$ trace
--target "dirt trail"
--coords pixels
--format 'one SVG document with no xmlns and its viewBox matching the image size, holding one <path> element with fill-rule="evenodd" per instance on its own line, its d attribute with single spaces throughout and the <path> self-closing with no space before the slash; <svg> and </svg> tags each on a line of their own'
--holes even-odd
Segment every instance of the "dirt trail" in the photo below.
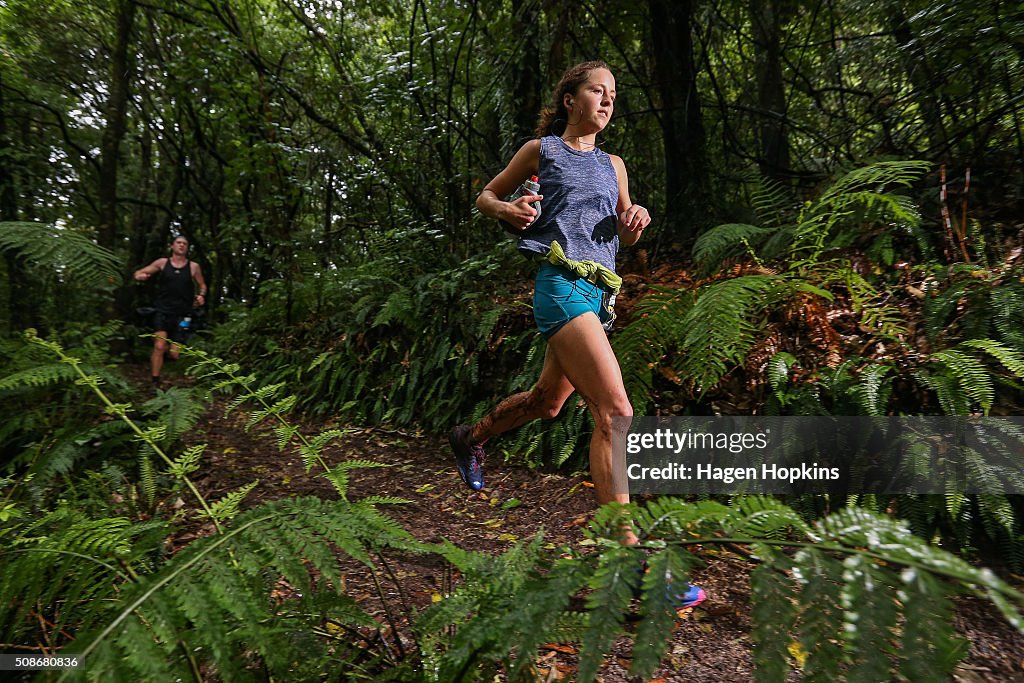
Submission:
<svg viewBox="0 0 1024 683">
<path fill-rule="evenodd" d="M 583 530 L 595 501 L 585 476 L 537 472 L 526 467 L 502 464 L 497 453 L 485 465 L 487 484 L 483 491 L 472 492 L 459 481 L 445 439 L 404 431 L 370 428 L 353 430 L 324 451 L 328 462 L 357 458 L 387 463 L 392 467 L 352 471 L 349 497 L 354 500 L 370 495 L 400 496 L 412 502 L 387 508 L 388 513 L 421 541 L 434 542 L 447 538 L 464 548 L 499 553 L 543 528 L 546 538 L 557 545 L 582 543 Z M 708 592 L 709 600 L 678 623 L 665 663 L 654 680 L 675 681 L 752 681 L 749 575 L 753 564 L 734 554 L 706 547 L 701 553 L 705 563 L 692 577 Z M 204 433 L 196 439 L 208 443 L 204 467 L 194 478 L 205 495 L 215 498 L 259 478 L 261 484 L 247 497 L 246 506 L 287 496 L 336 495 L 328 481 L 306 471 L 297 453 L 281 453 L 265 427 L 246 431 L 247 415 L 239 411 L 224 417 L 224 399 L 212 404 L 201 424 Z M 960 598 L 956 621 L 958 630 L 971 641 L 970 653 L 953 679 L 967 683 L 982 681 L 1024 681 L 1024 640 L 985 602 L 971 598 Z M 405 599 L 420 609 L 442 590 L 450 574 L 439 557 L 402 557 L 395 573 L 402 583 L 401 592 L 393 587 L 395 600 Z M 541 653 L 539 670 L 547 680 L 574 680 L 573 651 L 553 649 Z M 620 642 L 602 670 L 600 681 L 629 681 L 628 643 Z M 348 590 L 370 613 L 381 612 L 362 568 L 353 564 Z M 305 425 L 309 435 L 339 425 L 321 423 Z"/>
</svg>

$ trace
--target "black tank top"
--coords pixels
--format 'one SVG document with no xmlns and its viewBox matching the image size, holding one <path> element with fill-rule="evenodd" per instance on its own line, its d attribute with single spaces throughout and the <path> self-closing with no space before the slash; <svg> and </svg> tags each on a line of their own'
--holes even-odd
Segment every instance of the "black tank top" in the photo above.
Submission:
<svg viewBox="0 0 1024 683">
<path fill-rule="evenodd" d="M 193 279 L 191 273 L 190 261 L 186 260 L 185 266 L 178 268 L 173 265 L 169 257 L 160 275 L 155 305 L 158 310 L 166 314 L 177 315 L 185 315 L 191 311 L 194 297 Z"/>
</svg>

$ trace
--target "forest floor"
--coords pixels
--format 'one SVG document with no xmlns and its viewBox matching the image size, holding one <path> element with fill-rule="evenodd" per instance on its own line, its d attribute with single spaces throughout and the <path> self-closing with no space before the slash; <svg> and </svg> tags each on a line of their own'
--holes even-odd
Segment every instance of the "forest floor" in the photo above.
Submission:
<svg viewBox="0 0 1024 683">
<path fill-rule="evenodd" d="M 412 502 L 384 509 L 422 542 L 437 542 L 445 538 L 464 548 L 499 553 L 543 530 L 546 540 L 558 545 L 586 546 L 583 530 L 594 507 L 594 495 L 585 474 L 550 473 L 503 463 L 501 452 L 493 452 L 485 466 L 486 487 L 475 493 L 463 485 L 456 472 L 447 442 L 443 437 L 377 428 L 353 429 L 324 452 L 329 463 L 355 458 L 384 462 L 391 467 L 352 471 L 349 498 L 355 500 L 371 495 L 399 496 Z M 710 596 L 703 605 L 683 613 L 656 681 L 752 681 L 750 560 L 728 552 L 708 547 L 699 551 L 705 563 L 692 577 Z M 337 496 L 329 482 L 306 469 L 296 453 L 278 451 L 272 436 L 260 429 L 246 430 L 247 416 L 238 410 L 225 416 L 225 398 L 211 404 L 196 440 L 208 443 L 204 468 L 194 476 L 203 494 L 215 499 L 258 478 L 261 484 L 247 497 L 246 506 L 286 496 Z M 956 628 L 970 643 L 970 652 L 953 678 L 962 683 L 986 681 L 1024 681 L 1024 640 L 989 603 L 971 596 L 956 598 Z M 385 602 L 421 610 L 459 580 L 440 556 L 408 555 L 392 558 L 395 583 L 383 583 L 384 602 L 361 564 L 347 563 L 347 591 L 385 624 Z M 554 642 L 540 652 L 537 669 L 540 681 L 575 680 L 575 648 Z M 637 681 L 628 674 L 630 651 L 628 640 L 622 637 L 606 660 L 599 681 Z M 345 425 L 304 424 L 306 434 Z M 191 532 L 173 540 L 179 548 L 195 537 Z M 170 384 L 188 383 L 172 369 Z M 408 623 L 396 618 L 399 631 Z M 801 680 L 795 671 L 789 680 Z"/>
</svg>

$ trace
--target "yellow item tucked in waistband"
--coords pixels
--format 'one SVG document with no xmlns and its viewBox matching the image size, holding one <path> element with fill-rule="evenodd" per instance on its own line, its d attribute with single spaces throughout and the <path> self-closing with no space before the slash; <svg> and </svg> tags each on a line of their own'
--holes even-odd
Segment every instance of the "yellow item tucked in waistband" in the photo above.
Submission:
<svg viewBox="0 0 1024 683">
<path fill-rule="evenodd" d="M 613 294 L 617 294 L 621 288 L 622 278 L 609 268 L 592 260 L 575 261 L 567 258 L 560 244 L 556 241 L 552 241 L 548 254 L 544 258 L 548 263 L 565 268 L 602 289 Z"/>
</svg>

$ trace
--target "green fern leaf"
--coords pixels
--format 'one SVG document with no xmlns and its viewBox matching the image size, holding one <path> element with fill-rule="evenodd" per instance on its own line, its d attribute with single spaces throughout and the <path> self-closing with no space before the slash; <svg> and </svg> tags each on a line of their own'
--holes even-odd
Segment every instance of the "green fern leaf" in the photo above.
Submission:
<svg viewBox="0 0 1024 683">
<path fill-rule="evenodd" d="M 751 250 L 762 242 L 765 237 L 773 233 L 773 229 L 746 224 L 730 223 L 714 227 L 699 236 L 694 244 L 693 251 L 694 262 L 706 273 L 711 272 L 720 266 L 723 261 L 730 257 L 739 255 Z"/>
<path fill-rule="evenodd" d="M 932 359 L 942 364 L 950 370 L 967 396 L 981 406 L 986 415 L 990 409 L 995 395 L 992 378 L 987 369 L 976 358 L 969 356 L 954 349 L 949 349 L 933 354 Z"/>
<path fill-rule="evenodd" d="M 691 567 L 698 562 L 694 556 L 674 546 L 669 547 L 647 558 L 647 572 L 643 575 L 640 620 L 634 639 L 633 659 L 630 670 L 632 674 L 647 678 L 651 677 L 663 658 L 676 618 L 674 595 L 686 583 Z"/>
<path fill-rule="evenodd" d="M 784 681 L 789 671 L 788 658 L 790 644 L 797 614 L 793 599 L 793 588 L 781 570 L 786 566 L 777 557 L 772 565 L 760 565 L 751 573 L 751 616 L 752 624 L 751 637 L 754 643 L 755 681 Z M 764 557 L 769 551 L 763 547 L 759 556 Z M 773 552 L 767 557 L 775 557 Z"/>
<path fill-rule="evenodd" d="M 740 277 L 713 283 L 702 290 L 699 297 L 681 324 L 686 330 L 676 367 L 679 372 L 692 379 L 700 393 L 709 390 L 729 371 L 731 366 L 739 363 L 753 344 L 758 326 L 754 319 L 786 285 L 777 278 L 757 275 Z"/>
<path fill-rule="evenodd" d="M 255 480 L 227 494 L 223 497 L 210 505 L 210 511 L 209 516 L 205 511 L 200 513 L 200 516 L 208 516 L 220 521 L 225 521 L 234 518 L 239 512 L 239 507 L 243 499 L 259 484 L 259 480 Z"/>
<path fill-rule="evenodd" d="M 38 266 L 75 281 L 102 291 L 111 290 L 122 281 L 122 262 L 115 254 L 96 244 L 93 240 L 74 230 L 30 222 L 0 222 L 0 250 L 17 252 Z"/>
<path fill-rule="evenodd" d="M 168 474 L 177 478 L 183 478 L 199 469 L 199 463 L 208 444 L 197 444 L 186 449 L 168 468 Z"/>
<path fill-rule="evenodd" d="M 978 339 L 965 342 L 960 346 L 975 349 L 981 349 L 995 358 L 1016 377 L 1024 379 L 1024 353 L 1014 350 L 999 342 L 988 339 Z"/>
<path fill-rule="evenodd" d="M 5 392 L 23 388 L 39 388 L 67 382 L 77 378 L 77 374 L 73 368 L 64 363 L 56 363 L 52 364 L 42 365 L 16 372 L 3 378 L 0 382 L 0 392 Z"/>
<path fill-rule="evenodd" d="M 607 651 L 621 627 L 626 609 L 641 579 L 640 568 L 640 556 L 636 550 L 623 546 L 606 550 L 601 554 L 598 565 L 589 583 L 592 591 L 587 597 L 588 617 L 586 629 L 583 633 L 579 664 L 579 681 L 590 681 L 595 679 L 603 654 Z"/>
</svg>

